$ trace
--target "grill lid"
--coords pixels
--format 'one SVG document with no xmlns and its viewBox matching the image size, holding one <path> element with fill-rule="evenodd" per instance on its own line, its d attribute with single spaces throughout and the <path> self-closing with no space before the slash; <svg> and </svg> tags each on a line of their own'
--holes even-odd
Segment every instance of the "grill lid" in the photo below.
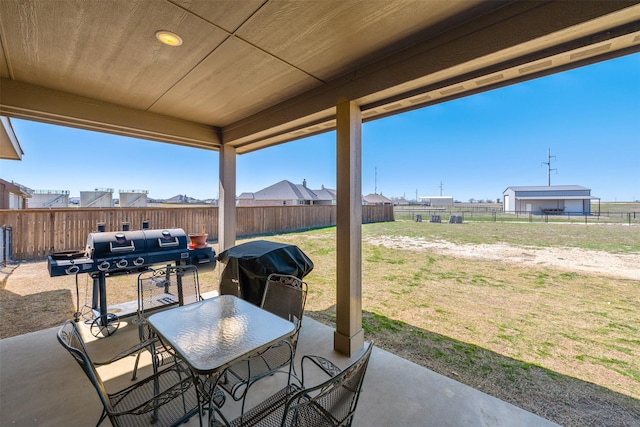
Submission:
<svg viewBox="0 0 640 427">
<path fill-rule="evenodd" d="M 174 228 L 170 229 L 145 230 L 89 233 L 87 240 L 86 249 L 86 254 L 94 260 L 104 258 L 127 255 L 158 252 L 187 249 L 187 241 L 185 232 L 179 228 Z"/>
</svg>

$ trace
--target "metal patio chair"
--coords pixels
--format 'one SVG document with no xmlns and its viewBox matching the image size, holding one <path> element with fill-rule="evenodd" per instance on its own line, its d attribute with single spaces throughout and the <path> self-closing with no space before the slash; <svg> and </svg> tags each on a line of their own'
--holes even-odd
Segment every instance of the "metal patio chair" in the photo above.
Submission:
<svg viewBox="0 0 640 427">
<path fill-rule="evenodd" d="M 136 379 L 138 364 L 143 350 L 151 352 L 153 371 L 157 372 L 159 367 L 175 361 L 175 356 L 172 350 L 168 348 L 160 341 L 155 333 L 148 325 L 146 318 L 155 311 L 175 305 L 184 305 L 203 300 L 200 294 L 197 267 L 190 265 L 184 266 L 169 266 L 153 269 L 149 269 L 139 274 L 138 279 L 138 305 L 137 316 L 133 322 L 138 324 L 140 343 L 141 349 L 131 348 L 129 354 L 137 353 L 132 377 L 132 381 Z"/>
<path fill-rule="evenodd" d="M 219 385 L 229 393 L 235 401 L 243 400 L 242 407 L 244 411 L 244 399 L 250 386 L 258 380 L 283 369 L 288 366 L 287 374 L 295 376 L 295 371 L 292 361 L 294 360 L 308 289 L 307 283 L 292 275 L 270 274 L 267 279 L 261 307 L 270 312 L 290 321 L 295 324 L 295 329 L 292 335 L 260 352 L 254 354 L 244 360 L 237 362 L 225 370 Z"/>
<path fill-rule="evenodd" d="M 67 321 L 59 330 L 57 336 L 58 340 L 82 368 L 96 390 L 103 405 L 103 412 L 95 426 L 99 426 L 108 417 L 113 427 L 146 426 L 177 426 L 199 412 L 200 408 L 192 374 L 185 365 L 178 363 L 129 386 L 124 389 L 111 393 L 107 392 L 105 386 L 96 369 L 96 365 L 91 360 L 75 322 Z"/>
<path fill-rule="evenodd" d="M 370 343 L 361 356 L 347 368 L 341 371 L 338 367 L 328 360 L 318 356 L 303 356 L 302 361 L 302 387 L 292 383 L 230 423 L 232 427 L 267 426 L 297 426 L 321 427 L 328 426 L 351 426 L 362 387 L 363 381 L 374 343 Z M 306 388 L 304 378 L 304 368 L 307 361 L 311 362 L 332 378 L 320 384 Z"/>
</svg>

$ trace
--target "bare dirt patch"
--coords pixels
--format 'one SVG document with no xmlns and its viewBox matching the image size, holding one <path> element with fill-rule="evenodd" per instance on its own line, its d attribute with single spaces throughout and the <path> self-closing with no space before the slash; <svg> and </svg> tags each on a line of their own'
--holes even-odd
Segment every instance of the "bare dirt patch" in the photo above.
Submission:
<svg viewBox="0 0 640 427">
<path fill-rule="evenodd" d="M 640 254 L 613 254 L 608 252 L 566 247 L 548 247 L 544 248 L 521 246 L 516 246 L 505 244 L 456 244 L 445 241 L 432 241 L 422 238 L 403 236 L 378 236 L 374 238 L 367 238 L 366 242 L 373 245 L 381 245 L 385 247 L 394 249 L 427 250 L 444 255 L 459 257 L 491 260 L 514 264 L 522 264 L 535 265 L 569 271 L 577 271 L 634 280 L 640 280 Z"/>
</svg>

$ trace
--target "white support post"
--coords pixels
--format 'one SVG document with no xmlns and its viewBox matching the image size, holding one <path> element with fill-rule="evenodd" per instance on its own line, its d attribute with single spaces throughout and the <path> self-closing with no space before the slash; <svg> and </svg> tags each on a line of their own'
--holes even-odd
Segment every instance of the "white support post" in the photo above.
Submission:
<svg viewBox="0 0 640 427">
<path fill-rule="evenodd" d="M 362 120 L 361 111 L 355 103 L 342 98 L 338 103 L 336 112 L 337 154 L 337 276 L 336 330 L 334 334 L 334 349 L 343 354 L 351 356 L 364 346 L 364 336 L 362 328 L 362 298 L 361 285 L 362 233 L 361 229 L 362 221 L 361 161 L 362 157 L 361 130 Z"/>
<path fill-rule="evenodd" d="M 218 235 L 219 251 L 221 252 L 235 245 L 236 233 L 236 148 L 223 145 L 220 149 L 219 154 L 219 197 L 218 220 Z"/>
</svg>

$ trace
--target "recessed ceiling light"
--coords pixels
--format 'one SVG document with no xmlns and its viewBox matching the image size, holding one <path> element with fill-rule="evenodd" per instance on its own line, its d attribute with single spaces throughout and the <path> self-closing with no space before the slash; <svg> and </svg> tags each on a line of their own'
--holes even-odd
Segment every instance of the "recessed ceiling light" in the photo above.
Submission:
<svg viewBox="0 0 640 427">
<path fill-rule="evenodd" d="M 180 46 L 183 42 L 181 38 L 177 34 L 167 31 L 157 31 L 155 35 L 158 40 L 167 45 L 172 46 Z"/>
</svg>

